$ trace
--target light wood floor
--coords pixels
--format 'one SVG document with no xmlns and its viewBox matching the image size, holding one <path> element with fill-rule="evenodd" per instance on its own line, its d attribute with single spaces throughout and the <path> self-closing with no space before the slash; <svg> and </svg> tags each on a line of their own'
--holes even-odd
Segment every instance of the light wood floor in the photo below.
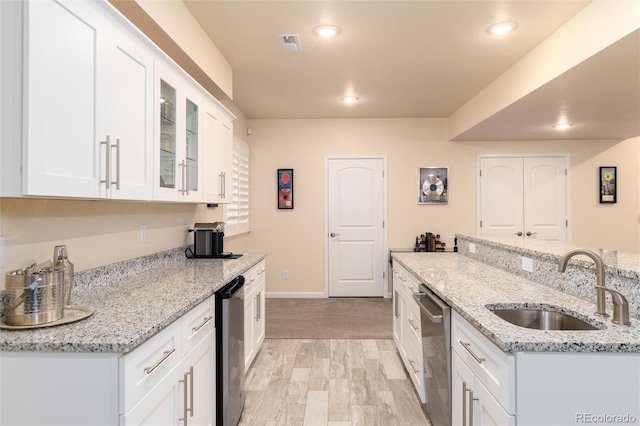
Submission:
<svg viewBox="0 0 640 426">
<path fill-rule="evenodd" d="M 333 426 L 351 425 L 410 426 L 429 425 L 420 408 L 419 401 L 392 340 L 300 339 L 267 339 L 247 373 L 245 406 L 240 426 L 257 425 L 322 425 Z"/>
</svg>

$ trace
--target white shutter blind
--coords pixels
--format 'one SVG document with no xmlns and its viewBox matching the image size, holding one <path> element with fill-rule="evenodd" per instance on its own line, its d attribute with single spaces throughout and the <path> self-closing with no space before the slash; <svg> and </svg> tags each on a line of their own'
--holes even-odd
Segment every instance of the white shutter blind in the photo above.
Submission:
<svg viewBox="0 0 640 426">
<path fill-rule="evenodd" d="M 233 147 L 232 194 L 232 202 L 226 205 L 225 232 L 226 237 L 242 233 L 249 232 L 249 148 L 247 143 L 234 136 Z"/>
</svg>

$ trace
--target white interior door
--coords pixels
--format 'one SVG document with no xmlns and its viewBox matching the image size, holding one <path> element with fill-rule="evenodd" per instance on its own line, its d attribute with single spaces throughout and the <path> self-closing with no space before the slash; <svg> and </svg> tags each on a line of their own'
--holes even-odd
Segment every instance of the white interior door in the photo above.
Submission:
<svg viewBox="0 0 640 426">
<path fill-rule="evenodd" d="M 327 194 L 328 261 L 328 297 L 381 297 L 385 295 L 384 279 L 385 269 L 385 238 L 384 227 L 385 209 L 384 158 L 329 158 L 327 166 L 328 181 Z"/>
<path fill-rule="evenodd" d="M 493 157 L 480 159 L 479 230 L 481 234 L 500 234 L 511 235 L 515 238 L 534 238 L 548 240 L 567 241 L 567 157 Z"/>
<path fill-rule="evenodd" d="M 547 240 L 566 241 L 567 228 L 566 161 L 564 157 L 533 157 L 524 159 L 523 177 L 524 191 L 524 232 L 526 237 L 530 237 Z"/>
</svg>

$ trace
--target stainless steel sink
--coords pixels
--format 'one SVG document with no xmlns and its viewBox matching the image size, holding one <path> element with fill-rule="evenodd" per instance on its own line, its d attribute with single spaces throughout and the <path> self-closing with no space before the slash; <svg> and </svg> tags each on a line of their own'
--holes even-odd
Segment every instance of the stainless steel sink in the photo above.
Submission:
<svg viewBox="0 0 640 426">
<path fill-rule="evenodd" d="M 568 314 L 556 311 L 541 309 L 530 308 L 516 309 L 507 309 L 491 307 L 487 306 L 492 312 L 509 323 L 522 327 L 541 330 L 597 330 L 600 329 L 580 319 Z"/>
</svg>

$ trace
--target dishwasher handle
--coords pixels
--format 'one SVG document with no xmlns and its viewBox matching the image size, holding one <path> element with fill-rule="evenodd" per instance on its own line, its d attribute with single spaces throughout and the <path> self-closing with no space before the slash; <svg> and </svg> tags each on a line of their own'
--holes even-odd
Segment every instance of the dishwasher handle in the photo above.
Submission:
<svg viewBox="0 0 640 426">
<path fill-rule="evenodd" d="M 429 310 L 425 305 L 419 301 L 422 299 L 427 299 L 431 301 L 437 305 L 442 306 L 439 300 L 435 300 L 429 293 L 424 293 L 420 292 L 418 293 L 414 293 L 413 296 L 417 303 L 422 313 L 426 315 L 429 320 L 434 323 L 441 323 L 443 320 L 443 315 L 440 313 L 434 313 Z"/>
</svg>

